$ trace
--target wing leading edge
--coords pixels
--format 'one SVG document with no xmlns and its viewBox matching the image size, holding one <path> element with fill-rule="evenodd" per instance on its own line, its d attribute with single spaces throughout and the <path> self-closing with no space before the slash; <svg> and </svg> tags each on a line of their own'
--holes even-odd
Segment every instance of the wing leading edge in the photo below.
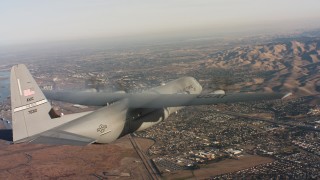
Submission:
<svg viewBox="0 0 320 180">
<path fill-rule="evenodd" d="M 202 105 L 206 105 L 224 103 L 230 103 L 243 102 L 256 101 L 269 100 L 280 99 L 288 96 L 288 94 L 282 93 L 243 93 L 221 94 L 157 94 L 145 93 L 129 94 L 107 93 L 85 92 L 62 92 L 64 91 L 56 92 L 46 91 L 45 94 L 49 99 L 68 102 L 78 104 L 97 106 L 104 106 L 116 101 L 123 99 L 129 99 L 129 108 L 151 108 L 174 107 L 183 106 Z"/>
</svg>

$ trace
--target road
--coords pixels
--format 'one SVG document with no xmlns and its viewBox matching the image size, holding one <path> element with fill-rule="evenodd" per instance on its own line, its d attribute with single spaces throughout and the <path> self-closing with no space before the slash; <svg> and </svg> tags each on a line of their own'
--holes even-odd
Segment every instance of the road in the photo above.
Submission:
<svg viewBox="0 0 320 180">
<path fill-rule="evenodd" d="M 134 139 L 134 138 L 131 133 L 129 136 L 129 139 L 137 153 L 141 159 L 146 168 L 149 173 L 151 179 L 158 180 L 160 180 L 161 179 L 159 171 L 156 169 L 150 159 L 147 158 L 145 154 L 141 149 L 139 145 Z"/>
</svg>

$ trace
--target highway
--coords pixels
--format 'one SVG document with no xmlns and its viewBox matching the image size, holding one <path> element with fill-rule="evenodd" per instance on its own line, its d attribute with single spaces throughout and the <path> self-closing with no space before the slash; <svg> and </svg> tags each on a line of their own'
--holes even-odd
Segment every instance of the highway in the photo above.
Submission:
<svg viewBox="0 0 320 180">
<path fill-rule="evenodd" d="M 129 139 L 134 148 L 141 159 L 146 168 L 149 173 L 151 179 L 155 180 L 159 180 L 161 179 L 159 171 L 156 169 L 151 161 L 151 160 L 148 159 L 145 154 L 141 149 L 139 145 L 140 144 L 137 144 L 132 135 L 131 133 L 129 136 Z"/>
</svg>

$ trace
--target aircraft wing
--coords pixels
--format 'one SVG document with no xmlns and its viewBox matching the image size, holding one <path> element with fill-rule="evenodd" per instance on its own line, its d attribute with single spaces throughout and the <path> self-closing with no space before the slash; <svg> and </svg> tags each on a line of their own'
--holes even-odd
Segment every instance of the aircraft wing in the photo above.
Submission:
<svg viewBox="0 0 320 180">
<path fill-rule="evenodd" d="M 129 108 L 151 108 L 174 107 L 183 106 L 202 105 L 206 105 L 224 103 L 230 103 L 243 102 L 256 101 L 269 100 L 280 99 L 288 96 L 288 94 L 280 93 L 243 93 L 221 94 L 163 94 L 141 93 L 134 94 L 118 93 L 89 92 L 71 92 L 61 91 L 57 92 L 49 91 L 45 91 L 44 93 L 48 99 L 62 101 L 77 104 L 96 106 L 104 106 L 116 101 L 123 99 L 129 99 Z"/>
</svg>

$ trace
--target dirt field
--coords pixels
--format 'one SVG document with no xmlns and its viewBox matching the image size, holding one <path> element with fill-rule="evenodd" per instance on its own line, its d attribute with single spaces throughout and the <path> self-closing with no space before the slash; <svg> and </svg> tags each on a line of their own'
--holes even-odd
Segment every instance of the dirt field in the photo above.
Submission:
<svg viewBox="0 0 320 180">
<path fill-rule="evenodd" d="M 192 171 L 188 171 L 184 170 L 182 171 L 178 171 L 171 173 L 164 174 L 164 179 L 207 179 L 211 177 L 212 176 L 216 176 L 222 174 L 233 172 L 263 164 L 275 161 L 274 160 L 270 158 L 253 155 L 247 155 L 237 159 L 239 160 L 233 159 L 228 159 L 215 163 L 210 164 L 205 167 L 201 167 L 200 169 Z"/>
<path fill-rule="evenodd" d="M 57 179 L 61 178 L 74 179 L 107 179 L 148 179 L 147 173 L 144 166 L 136 153 L 127 137 L 124 137 L 111 144 L 101 145 L 103 144 L 95 144 L 82 147 L 76 146 L 51 146 L 45 145 L 23 144 L 8 145 L 5 141 L 0 141 L 0 179 Z M 125 177 L 129 175 L 131 177 Z"/>
<path fill-rule="evenodd" d="M 56 146 L 33 144 L 20 144 L 10 145 L 4 141 L 0 141 L 0 179 L 58 179 L 62 178 L 71 179 L 149 179 L 148 174 L 141 160 L 134 149 L 128 138 L 124 137 L 111 144 L 101 145 L 103 144 L 95 144 L 82 147 L 78 146 Z M 237 171 L 273 161 L 273 159 L 257 156 L 247 155 L 236 160 L 234 159 L 228 159 L 217 163 L 213 163 L 194 171 L 180 171 L 164 174 L 164 179 L 202 179 L 221 174 Z M 151 140 L 140 138 L 134 138 L 144 152 L 155 142 Z"/>
</svg>

